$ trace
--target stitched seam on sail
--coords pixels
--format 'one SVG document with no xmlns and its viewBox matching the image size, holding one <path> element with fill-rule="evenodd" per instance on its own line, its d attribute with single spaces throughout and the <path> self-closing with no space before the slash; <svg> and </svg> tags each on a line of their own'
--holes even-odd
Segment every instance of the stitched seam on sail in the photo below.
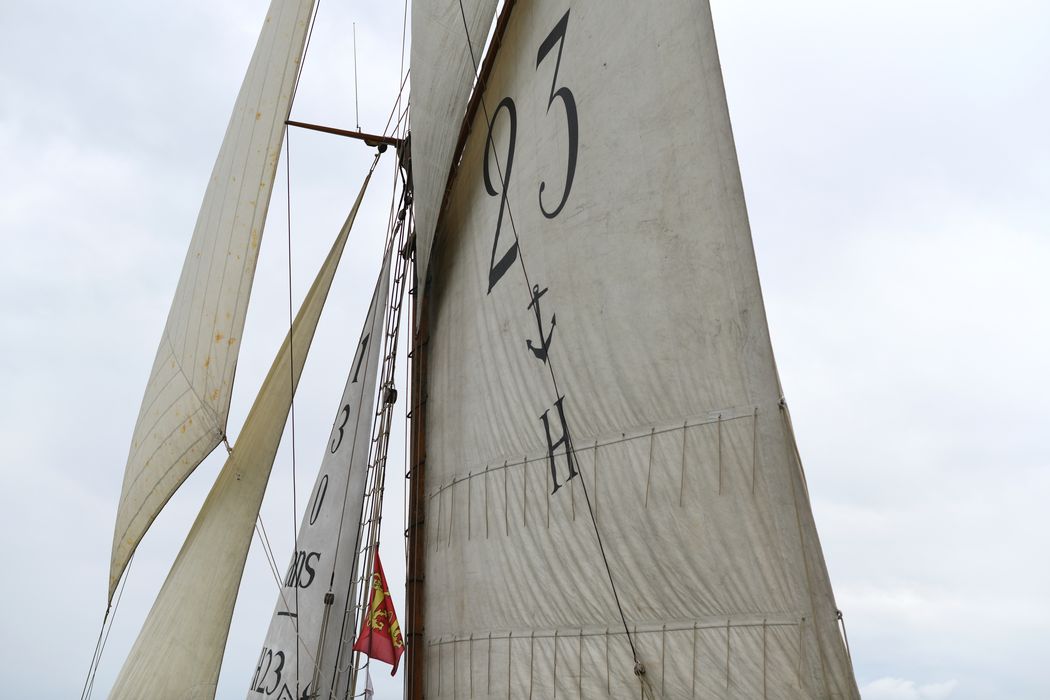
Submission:
<svg viewBox="0 0 1050 700">
<path fill-rule="evenodd" d="M 150 411 L 173 381 L 177 378 L 185 376 L 176 368 L 168 380 L 155 391 L 153 397 L 148 404 L 143 404 L 139 414 L 139 420 Z M 136 438 L 140 434 L 149 434 L 154 429 L 174 403 L 175 403 L 188 392 L 185 390 L 171 401 L 154 422 L 148 428 L 143 430 L 137 422 L 135 429 L 135 434 Z M 144 441 L 141 440 L 139 444 L 129 456 L 127 461 L 130 464 L 142 449 Z"/>
<path fill-rule="evenodd" d="M 700 631 L 723 631 L 727 628 L 736 629 L 799 627 L 805 616 L 800 612 L 794 613 L 774 613 L 780 620 L 763 619 L 761 614 L 748 613 L 738 616 L 748 618 L 748 621 L 733 622 L 731 613 L 727 624 L 727 616 L 708 616 L 701 625 L 687 619 L 675 620 L 668 624 L 655 622 L 635 624 L 631 624 L 631 634 L 653 634 Z M 486 630 L 473 630 L 464 634 L 447 637 L 440 635 L 426 639 L 427 646 L 437 646 L 470 641 L 472 636 L 477 641 L 479 635 L 491 634 L 493 640 L 505 639 L 509 636 L 521 639 L 521 634 L 527 632 L 530 638 L 541 639 L 565 639 L 572 636 L 593 637 L 618 636 L 625 635 L 624 631 L 610 628 L 604 625 L 573 626 L 569 625 L 558 629 L 546 628 L 537 633 L 529 628 L 505 629 L 492 631 Z M 574 631 L 577 635 L 566 635 L 565 631 Z"/>
<path fill-rule="evenodd" d="M 247 257 L 247 252 L 251 246 L 251 231 L 255 229 L 261 212 L 262 219 L 258 226 L 258 245 L 261 246 L 264 225 L 270 199 L 276 174 L 279 151 L 275 158 L 271 173 L 266 202 L 261 204 L 256 197 L 251 220 L 248 228 L 249 234 L 246 239 L 242 255 Z M 283 118 L 274 120 L 271 124 L 266 141 L 267 151 L 269 157 L 269 144 L 273 142 L 275 128 L 282 130 L 286 128 L 284 122 L 290 109 L 290 93 L 289 101 L 286 105 Z M 243 268 L 240 276 L 236 298 L 239 302 L 244 291 L 244 283 L 246 276 L 248 279 L 248 291 L 246 295 L 250 296 L 251 285 L 254 278 L 254 272 L 257 261 L 257 255 L 252 264 L 251 274 L 245 276 Z M 231 364 L 236 366 L 237 353 L 229 353 L 226 358 L 220 380 L 220 386 L 224 383 Z M 287 76 L 289 66 L 295 59 L 286 54 L 284 68 L 278 82 L 279 86 L 284 84 Z M 241 174 L 241 181 L 237 199 L 238 205 L 243 197 L 246 178 L 247 162 Z M 266 83 L 260 92 L 259 100 L 254 108 L 257 114 L 266 91 Z M 267 75 L 274 56 L 272 50 L 267 57 L 266 72 Z M 252 136 L 249 142 L 249 150 L 255 142 L 256 129 L 252 129 Z M 289 7 L 287 3 L 282 5 L 282 11 L 279 24 L 283 21 L 285 8 Z M 284 98 L 279 91 L 276 103 L 280 104 Z M 262 168 L 263 173 L 267 172 L 268 165 L 265 159 Z M 240 304 L 235 305 L 235 313 L 239 315 Z M 225 278 L 226 266 L 223 267 L 223 281 Z M 300 14 L 296 13 L 296 24 L 298 23 Z M 292 54 L 298 55 L 301 48 Z M 260 178 L 256 177 L 253 182 L 258 182 Z M 246 111 L 245 120 L 250 115 Z M 246 303 L 243 311 L 246 315 Z M 243 323 L 236 318 L 234 320 Z"/>
<path fill-rule="evenodd" d="M 219 309 L 218 305 L 220 302 L 232 252 L 230 248 L 234 240 L 238 217 L 243 199 L 246 180 L 246 175 L 258 132 L 254 126 L 254 121 L 249 121 L 250 111 L 245 104 L 241 116 L 240 128 L 237 130 L 239 134 L 247 122 L 248 126 L 248 141 L 246 150 L 248 155 L 244 160 L 240 174 L 240 179 L 236 197 L 230 198 L 229 193 L 229 171 L 228 171 L 223 191 L 222 206 L 219 211 L 218 220 L 220 225 L 226 213 L 227 208 L 232 202 L 233 210 L 233 221 L 224 238 L 227 255 L 223 265 L 216 292 L 215 304 L 212 308 L 212 332 L 214 331 Z M 219 247 L 218 236 L 213 242 L 212 253 L 209 257 L 207 278 L 208 282 L 204 292 L 205 301 L 211 286 L 212 266 L 215 261 L 216 252 Z M 234 299 L 234 326 L 238 325 L 241 305 L 241 286 L 239 281 L 237 294 Z M 198 326 L 197 341 L 194 348 L 193 366 L 196 367 L 199 356 L 201 328 L 204 324 L 204 314 L 202 314 Z M 254 113 L 259 113 L 262 102 L 266 93 L 267 84 L 264 77 L 264 82 L 259 90 L 259 94 L 254 106 Z M 262 72 L 263 76 L 267 75 L 273 56 L 273 45 L 266 54 L 266 63 Z M 249 223 L 247 241 L 250 246 L 251 232 L 254 227 L 254 211 L 253 220 Z M 276 45 L 276 36 L 280 23 L 275 25 L 272 41 Z M 208 384 L 208 373 L 204 375 L 204 390 L 207 394 Z M 223 379 L 225 375 L 225 366 L 232 355 L 228 352 L 224 365 Z M 273 133 L 272 126 L 266 144 L 268 148 Z M 242 264 L 240 277 L 243 282 L 245 268 Z M 254 208 L 256 212 L 259 207 L 258 198 L 256 198 Z M 231 155 L 230 169 L 232 170 L 235 160 Z M 265 173 L 266 164 L 264 160 L 262 168 Z M 260 179 L 256 177 L 252 182 L 256 182 Z M 253 265 L 251 274 L 255 274 Z M 267 155 L 270 153 L 267 147 Z"/>
<path fill-rule="evenodd" d="M 178 357 L 174 352 L 174 347 L 169 336 L 165 333 L 165 338 L 172 350 L 172 359 L 176 364 L 179 371 L 186 381 L 188 386 L 188 390 L 194 395 L 200 405 L 200 409 L 208 411 L 211 415 L 214 424 L 219 423 L 219 416 L 210 405 L 207 404 L 197 392 L 193 385 L 191 378 L 187 376 L 185 371 Z"/>
<path fill-rule="evenodd" d="M 228 156 L 226 173 L 222 180 L 223 184 L 222 195 L 216 198 L 222 203 L 215 221 L 214 228 L 218 229 L 226 213 L 227 207 L 231 201 L 228 184 L 230 179 L 230 174 L 236 161 L 235 152 Z M 239 94 L 227 133 L 223 143 L 224 149 L 227 144 L 227 139 L 231 132 L 240 134 L 246 121 L 250 126 L 255 122 L 248 122 L 247 117 L 250 113 L 245 105 L 240 105 L 240 94 Z M 245 162 L 241 172 L 241 179 L 236 200 L 233 202 L 234 208 L 233 214 L 234 220 L 229 229 L 225 230 L 225 246 L 228 252 L 231 243 L 242 196 L 249 157 L 245 158 Z M 207 299 L 210 282 L 212 266 L 215 260 L 215 255 L 219 245 L 219 236 L 213 238 L 211 254 L 208 258 L 208 271 L 205 277 L 207 283 L 204 290 L 202 303 Z M 249 65 L 249 72 L 241 89 L 250 88 L 255 76 L 259 71 L 259 66 L 252 60 Z M 270 43 L 265 54 L 267 58 L 266 68 L 268 68 L 272 56 L 279 24 L 275 24 L 270 36 Z M 196 365 L 200 342 L 201 329 L 203 325 L 204 314 L 200 315 L 194 350 L 194 357 L 193 364 Z M 255 113 L 259 113 L 259 107 L 265 93 L 266 84 L 265 79 L 259 90 L 259 96 L 255 106 Z M 254 143 L 256 132 L 255 128 L 250 128 L 247 149 L 248 154 L 250 154 Z M 237 106 L 242 106 L 240 128 L 233 129 L 233 119 L 237 114 Z M 226 265 L 224 264 L 222 276 L 219 285 L 219 296 L 225 279 Z M 193 289 L 198 289 L 199 272 L 198 268 Z M 214 321 L 216 317 L 217 307 L 213 307 L 213 321 L 212 330 L 214 330 Z M 238 291 L 234 307 L 236 311 L 240 295 Z M 213 226 L 210 222 L 206 228 L 212 228 Z M 186 352 L 185 344 L 181 351 Z M 250 239 L 250 228 L 249 230 L 249 241 Z M 220 152 L 220 159 L 223 153 Z M 264 70 L 263 75 L 267 75 Z M 258 206 L 258 200 L 255 205 Z"/>
<path fill-rule="evenodd" d="M 206 438 L 211 437 L 207 434 L 205 434 L 192 443 L 187 449 L 182 452 L 172 465 L 172 466 L 167 469 L 158 481 L 163 480 L 186 454 L 193 450 L 200 442 Z M 145 502 L 143 498 L 134 514 L 128 521 L 128 523 L 123 532 L 120 539 L 122 539 L 126 535 L 130 528 L 131 523 L 135 522 L 145 505 Z M 175 491 L 171 491 L 168 495 L 164 502 L 166 502 Z M 180 483 L 192 472 L 192 470 L 186 473 Z M 151 522 L 156 516 L 160 509 L 159 508 L 150 520 Z M 195 466 L 199 465 L 203 458 L 202 456 Z M 130 489 L 137 481 L 137 477 L 136 479 L 129 488 Z M 151 493 L 155 491 L 155 487 L 151 489 Z"/>
<path fill-rule="evenodd" d="M 172 429 L 160 442 L 151 454 L 143 461 L 143 465 L 147 464 L 160 449 L 167 443 L 169 439 L 175 432 L 179 430 L 182 424 Z M 196 439 L 175 461 L 165 472 L 166 475 L 188 451 L 203 438 L 210 437 L 207 432 Z M 144 470 L 140 470 L 139 472 L 128 486 L 128 491 L 132 490 L 144 472 Z M 200 407 L 187 416 L 188 420 L 194 418 L 201 411 Z M 216 444 L 218 444 L 218 438 L 216 435 Z"/>
<path fill-rule="evenodd" d="M 756 407 L 749 407 L 736 415 L 727 415 L 723 412 L 722 416 L 683 425 L 681 422 L 664 424 L 667 427 L 651 428 L 643 426 L 636 426 L 622 432 L 637 432 L 637 434 L 620 437 L 603 442 L 590 436 L 579 439 L 581 443 L 591 441 L 589 446 L 574 448 L 575 453 L 581 454 L 605 447 L 641 440 L 649 439 L 653 436 L 657 436 L 698 427 L 746 419 L 754 419 Z M 429 494 L 428 498 L 438 495 L 445 490 L 463 482 L 483 476 L 486 471 L 493 472 L 527 465 L 534 462 L 547 462 L 549 456 L 546 451 L 537 452 L 538 456 L 512 461 L 493 460 L 492 465 L 473 465 L 468 469 L 461 472 L 449 482 L 440 486 Z M 772 408 L 780 402 L 768 404 Z"/>
</svg>

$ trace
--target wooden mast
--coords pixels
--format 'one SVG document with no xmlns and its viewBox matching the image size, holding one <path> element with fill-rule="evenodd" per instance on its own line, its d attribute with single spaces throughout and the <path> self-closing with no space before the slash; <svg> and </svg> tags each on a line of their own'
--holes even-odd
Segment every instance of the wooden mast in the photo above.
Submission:
<svg viewBox="0 0 1050 700">
<path fill-rule="evenodd" d="M 425 668 L 424 576 L 425 564 L 425 526 L 426 407 L 428 322 L 424 298 L 417 297 L 417 303 L 413 304 L 413 339 L 411 355 L 411 409 L 410 467 L 407 486 L 409 493 L 407 530 L 406 631 L 405 699 L 422 700 L 424 693 L 423 675 Z"/>
</svg>

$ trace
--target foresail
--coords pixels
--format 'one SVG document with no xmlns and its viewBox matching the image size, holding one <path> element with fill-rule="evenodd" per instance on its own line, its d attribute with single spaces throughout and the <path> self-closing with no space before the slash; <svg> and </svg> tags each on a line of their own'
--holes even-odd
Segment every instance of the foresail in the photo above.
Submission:
<svg viewBox="0 0 1050 700">
<path fill-rule="evenodd" d="M 292 93 L 300 64 L 314 0 L 273 0 L 241 88 L 203 200 L 189 248 L 134 429 L 115 526 L 109 584 L 110 598 L 138 542 L 175 490 L 224 437 L 240 340 Z"/>
<path fill-rule="evenodd" d="M 430 698 L 614 697 L 689 698 L 859 698 L 850 662 L 835 622 L 836 609 L 777 377 L 759 284 L 708 4 L 705 0 L 668 0 L 655 4 L 621 0 L 535 0 L 515 5 L 456 175 L 435 244 L 426 318 L 425 528 L 422 625 L 425 672 L 416 680 Z"/>
<path fill-rule="evenodd" d="M 110 694 L 111 700 L 140 700 L 144 698 L 184 698 L 188 700 L 209 700 L 213 699 L 236 597 L 258 512 L 290 408 L 292 397 L 306 358 L 318 320 L 349 233 L 369 179 L 370 172 L 345 223 L 300 308 L 289 337 L 285 339 L 265 379 L 232 452 L 214 484 L 146 620 Z"/>
<path fill-rule="evenodd" d="M 339 698 L 349 675 L 338 673 L 348 665 L 354 621 L 353 604 L 356 599 L 353 583 L 372 432 L 374 403 L 390 274 L 390 251 L 388 251 L 356 349 L 320 469 L 300 526 L 295 553 L 285 575 L 267 635 L 248 691 L 248 700 L 256 700 L 259 696 Z M 349 636 L 343 636 L 349 623 Z"/>
<path fill-rule="evenodd" d="M 480 63 L 483 48 L 496 8 L 497 0 L 412 0 L 411 93 L 411 148 L 416 226 L 416 267 L 418 280 L 425 280 L 433 237 L 463 119 L 475 74 L 475 62 Z M 465 40 L 469 32 L 470 44 Z"/>
</svg>

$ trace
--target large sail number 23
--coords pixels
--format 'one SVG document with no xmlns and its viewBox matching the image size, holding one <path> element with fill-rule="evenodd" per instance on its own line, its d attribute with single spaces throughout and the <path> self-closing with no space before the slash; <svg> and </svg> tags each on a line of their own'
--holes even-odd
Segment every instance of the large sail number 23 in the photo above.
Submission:
<svg viewBox="0 0 1050 700">
<path fill-rule="evenodd" d="M 517 127 L 517 115 L 514 100 L 508 96 L 501 101 L 492 115 L 489 125 L 483 168 L 484 184 L 489 196 L 501 196 L 500 206 L 490 262 L 488 293 L 517 259 L 518 245 L 516 233 L 514 244 L 496 261 L 496 254 L 507 201 L 507 192 L 513 165 Z M 575 173 L 578 151 L 578 117 L 574 95 L 568 87 L 558 87 L 557 82 L 569 17 L 568 10 L 538 48 L 536 65 L 537 69 L 554 47 L 558 48 L 547 108 L 548 114 L 556 99 L 560 99 L 564 108 L 568 131 L 568 153 L 567 172 L 561 199 L 551 211 L 544 205 L 545 180 L 539 184 L 538 204 L 545 217 L 554 218 L 561 212 L 569 196 Z M 501 169 L 498 159 L 496 164 L 500 176 L 501 191 L 497 192 L 492 180 L 489 162 L 489 155 L 493 145 L 492 132 L 497 119 L 503 110 L 507 113 L 509 132 L 508 144 L 505 162 Z"/>
</svg>

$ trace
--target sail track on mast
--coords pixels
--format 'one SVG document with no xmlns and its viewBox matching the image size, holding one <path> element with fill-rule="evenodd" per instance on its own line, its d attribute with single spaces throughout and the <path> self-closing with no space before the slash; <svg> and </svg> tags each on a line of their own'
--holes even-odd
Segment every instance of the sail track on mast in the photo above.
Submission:
<svg viewBox="0 0 1050 700">
<path fill-rule="evenodd" d="M 205 194 L 132 437 L 116 519 L 110 567 L 109 594 L 110 599 L 133 551 L 159 512 L 191 472 L 224 439 L 241 336 L 291 100 L 315 0 L 272 0 L 221 146 Z"/>
<path fill-rule="evenodd" d="M 315 280 L 311 286 L 251 408 L 233 450 L 209 494 L 149 614 L 111 692 L 111 700 L 178 697 L 199 700 L 213 700 L 236 597 L 257 516 L 309 347 L 343 250 L 378 159 L 377 155 L 353 206 Z"/>
</svg>

